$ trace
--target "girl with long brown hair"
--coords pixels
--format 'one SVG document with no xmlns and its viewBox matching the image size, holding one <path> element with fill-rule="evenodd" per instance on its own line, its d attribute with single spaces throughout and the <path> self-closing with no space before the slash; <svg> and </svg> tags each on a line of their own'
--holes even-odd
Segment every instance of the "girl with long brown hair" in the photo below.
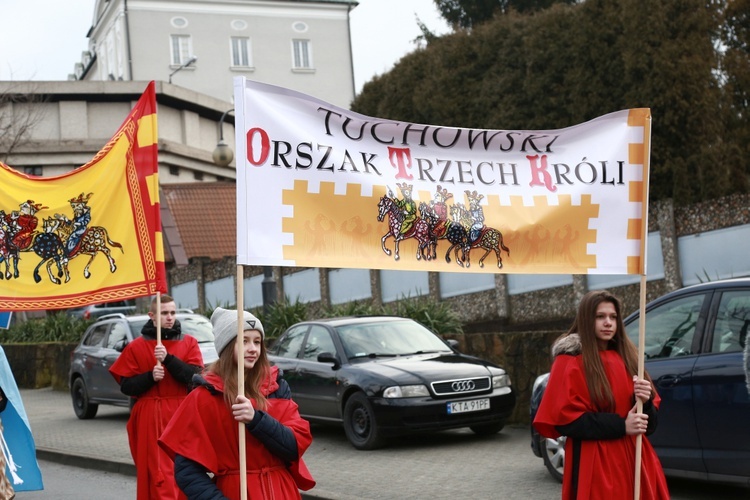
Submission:
<svg viewBox="0 0 750 500">
<path fill-rule="evenodd" d="M 210 366 L 203 377 L 195 377 L 196 387 L 187 397 L 158 441 L 174 461 L 176 482 L 187 498 L 241 498 L 238 422 L 245 425 L 247 498 L 258 499 L 275 498 L 300 499 L 299 489 L 311 489 L 315 484 L 301 457 L 312 442 L 309 423 L 300 417 L 297 406 L 291 398 L 291 391 L 276 367 L 270 366 L 265 348 L 263 324 L 249 312 L 243 311 L 241 346 L 237 341 L 238 329 L 238 312 L 217 307 L 211 317 L 219 359 Z M 237 370 L 238 358 L 244 364 L 244 395 L 240 394 Z"/>
<path fill-rule="evenodd" d="M 634 498 L 636 436 L 652 434 L 656 428 L 659 397 L 648 375 L 642 379 L 637 376 L 638 361 L 636 348 L 625 332 L 620 300 L 607 291 L 593 291 L 586 294 L 580 302 L 575 319 L 569 331 L 556 340 L 552 348 L 554 360 L 546 389 L 533 425 L 541 435 L 550 438 L 566 437 L 562 499 L 606 498 L 610 500 Z M 642 440 L 641 481 L 640 499 L 668 499 L 669 495 L 665 478 L 659 460 L 645 436 Z M 643 402 L 643 413 L 636 412 L 636 400 Z"/>
</svg>

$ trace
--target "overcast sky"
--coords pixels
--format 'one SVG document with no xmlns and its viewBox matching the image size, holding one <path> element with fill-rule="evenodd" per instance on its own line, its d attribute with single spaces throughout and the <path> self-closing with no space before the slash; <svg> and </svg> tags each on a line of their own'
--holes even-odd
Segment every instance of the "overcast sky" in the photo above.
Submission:
<svg viewBox="0 0 750 500">
<path fill-rule="evenodd" d="M 4 22 L 0 34 L 0 80 L 65 80 L 88 47 L 86 35 L 92 23 L 95 0 L 0 0 L 0 13 Z M 440 34 L 448 32 L 448 26 L 439 16 L 432 0 L 359 0 L 359 5 L 351 12 L 352 44 L 356 91 L 360 90 L 363 84 L 377 74 L 382 74 L 392 68 L 393 64 L 416 47 L 413 41 L 420 33 L 416 23 L 416 15 L 433 31 Z"/>
</svg>

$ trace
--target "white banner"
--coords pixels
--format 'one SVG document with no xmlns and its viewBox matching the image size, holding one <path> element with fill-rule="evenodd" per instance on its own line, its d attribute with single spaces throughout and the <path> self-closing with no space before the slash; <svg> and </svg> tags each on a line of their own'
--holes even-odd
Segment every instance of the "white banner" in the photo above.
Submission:
<svg viewBox="0 0 750 500">
<path fill-rule="evenodd" d="M 650 109 L 634 109 L 615 112 L 569 128 L 543 131 L 469 129 L 408 123 L 364 116 L 297 92 L 236 77 L 235 82 L 237 165 L 237 264 L 252 265 L 508 273 L 643 274 L 646 268 L 641 264 L 647 218 L 642 202 L 647 196 Z"/>
</svg>

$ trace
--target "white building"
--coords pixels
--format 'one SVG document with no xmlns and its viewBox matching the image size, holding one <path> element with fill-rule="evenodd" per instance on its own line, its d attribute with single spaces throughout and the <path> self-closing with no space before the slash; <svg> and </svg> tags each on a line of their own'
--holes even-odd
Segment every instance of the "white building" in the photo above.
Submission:
<svg viewBox="0 0 750 500">
<path fill-rule="evenodd" d="M 58 82 L 0 82 L 0 96 L 17 96 L 0 108 L 0 160 L 26 174 L 47 177 L 60 175 L 91 161 L 118 129 L 146 88 L 148 81 L 123 81 L 105 82 L 83 81 L 62 81 Z M 227 102 L 163 82 L 156 82 L 158 121 L 160 183 L 166 184 L 204 181 L 233 181 L 235 177 L 234 163 L 221 165 L 216 164 L 212 154 L 222 133 L 229 146 L 234 148 L 233 128 L 229 119 L 221 123 L 223 131 L 218 128 L 222 115 L 231 105 Z"/>
<path fill-rule="evenodd" d="M 243 75 L 249 79 L 297 90 L 346 108 L 354 98 L 354 85 L 349 14 L 358 2 L 351 0 L 96 0 L 92 26 L 88 34 L 89 48 L 69 78 L 80 80 L 163 80 L 231 103 L 233 95 L 233 77 Z"/>
</svg>

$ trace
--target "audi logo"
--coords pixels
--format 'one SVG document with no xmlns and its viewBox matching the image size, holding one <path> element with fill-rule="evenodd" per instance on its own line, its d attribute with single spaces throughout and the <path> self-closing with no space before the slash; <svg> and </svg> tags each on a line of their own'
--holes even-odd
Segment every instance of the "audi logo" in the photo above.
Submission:
<svg viewBox="0 0 750 500">
<path fill-rule="evenodd" d="M 452 382 L 451 387 L 453 391 L 458 392 L 464 392 L 471 391 L 475 389 L 475 385 L 474 381 L 470 380 L 462 380 L 458 381 Z"/>
</svg>

